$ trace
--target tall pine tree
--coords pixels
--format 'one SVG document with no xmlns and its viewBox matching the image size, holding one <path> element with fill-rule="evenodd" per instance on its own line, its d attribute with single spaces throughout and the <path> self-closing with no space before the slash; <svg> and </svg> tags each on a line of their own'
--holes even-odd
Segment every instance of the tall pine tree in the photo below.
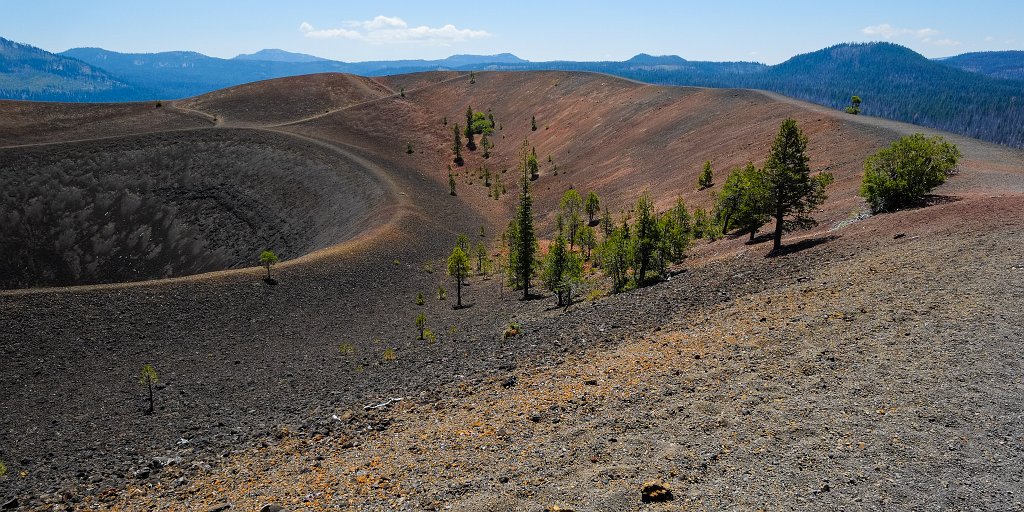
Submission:
<svg viewBox="0 0 1024 512">
<path fill-rule="evenodd" d="M 783 122 L 773 145 L 764 169 L 765 184 L 768 196 L 768 210 L 775 221 L 773 253 L 781 248 L 782 233 L 814 227 L 817 223 L 809 214 L 826 199 L 824 188 L 833 181 L 830 173 L 822 173 L 812 177 L 808 162 L 809 158 L 806 154 L 807 138 L 797 126 L 796 121 L 790 118 Z"/>
<path fill-rule="evenodd" d="M 532 215 L 532 198 L 530 194 L 529 142 L 524 138 L 519 154 L 521 176 L 521 187 L 520 196 L 515 218 L 509 230 L 508 236 L 510 244 L 509 269 L 515 287 L 522 288 L 524 300 L 529 298 L 529 287 L 536 263 L 535 258 L 537 244 Z"/>
</svg>

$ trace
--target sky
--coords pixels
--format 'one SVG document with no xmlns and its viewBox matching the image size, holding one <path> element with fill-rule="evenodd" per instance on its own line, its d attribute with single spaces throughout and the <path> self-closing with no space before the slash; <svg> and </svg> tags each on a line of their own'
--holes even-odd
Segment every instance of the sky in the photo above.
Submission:
<svg viewBox="0 0 1024 512">
<path fill-rule="evenodd" d="M 296 0 L 291 2 L 262 0 L 237 1 L 43 0 L 12 0 L 3 5 L 0 27 L 2 37 L 57 52 L 76 47 L 96 47 L 131 53 L 188 50 L 225 58 L 266 48 L 276 48 L 344 61 L 442 58 L 455 54 L 492 54 L 508 52 L 528 60 L 623 60 L 639 53 L 680 56 L 688 60 L 781 62 L 793 56 L 844 42 L 888 41 L 901 44 L 932 58 L 976 51 L 1024 49 L 1024 2 L 1016 0 L 931 1 L 867 0 L 853 2 L 811 1 L 643 1 L 615 2 L 562 0 L 493 2 L 363 1 Z"/>
</svg>

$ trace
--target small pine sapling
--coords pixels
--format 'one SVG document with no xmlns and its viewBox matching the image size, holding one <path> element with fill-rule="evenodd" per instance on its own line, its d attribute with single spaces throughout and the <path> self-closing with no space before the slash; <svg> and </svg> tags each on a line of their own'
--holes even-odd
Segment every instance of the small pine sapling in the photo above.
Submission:
<svg viewBox="0 0 1024 512">
<path fill-rule="evenodd" d="M 421 312 L 415 319 L 415 323 L 416 327 L 419 332 L 419 338 L 417 339 L 424 340 L 424 335 L 426 319 L 425 314 Z"/>
<path fill-rule="evenodd" d="M 272 250 L 265 250 L 260 255 L 259 261 L 266 270 L 267 274 L 265 280 L 266 282 L 271 284 L 275 282 L 271 275 L 271 267 L 275 265 L 279 260 L 278 256 Z"/>
<path fill-rule="evenodd" d="M 421 291 L 417 294 L 416 301 L 416 305 L 417 305 L 421 306 L 425 304 L 425 300 L 423 295 Z"/>
<path fill-rule="evenodd" d="M 148 415 L 154 413 L 154 402 L 153 385 L 158 382 L 158 377 L 154 368 L 150 363 L 145 363 L 142 368 L 139 383 L 147 386 L 148 392 L 148 407 L 144 414 Z"/>
<path fill-rule="evenodd" d="M 710 161 L 705 161 L 703 168 L 698 180 L 698 186 L 700 190 L 703 190 L 709 188 L 713 185 L 713 173 L 711 163 Z"/>
</svg>

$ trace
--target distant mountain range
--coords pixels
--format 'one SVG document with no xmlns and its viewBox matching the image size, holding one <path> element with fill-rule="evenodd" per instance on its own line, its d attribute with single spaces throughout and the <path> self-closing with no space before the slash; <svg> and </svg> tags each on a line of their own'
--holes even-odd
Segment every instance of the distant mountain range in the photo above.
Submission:
<svg viewBox="0 0 1024 512">
<path fill-rule="evenodd" d="M 656 84 L 764 89 L 838 109 L 848 104 L 852 94 L 861 97 L 863 113 L 927 126 L 1015 147 L 1024 147 L 1024 51 L 970 53 L 942 59 L 930 60 L 904 47 L 889 43 L 842 44 L 798 56 L 773 66 L 752 62 L 692 62 L 677 56 L 638 55 L 626 61 L 585 62 L 573 61 L 530 62 L 507 53 L 495 55 L 456 55 L 440 60 L 417 60 L 342 62 L 272 48 L 226 60 L 192 52 L 168 52 L 149 54 L 125 54 L 97 48 L 77 48 L 55 54 L 0 38 L 0 98 L 64 101 L 123 101 L 183 98 L 238 84 L 280 77 L 323 72 L 340 72 L 371 76 L 438 70 L 565 70 L 601 72 Z"/>
</svg>

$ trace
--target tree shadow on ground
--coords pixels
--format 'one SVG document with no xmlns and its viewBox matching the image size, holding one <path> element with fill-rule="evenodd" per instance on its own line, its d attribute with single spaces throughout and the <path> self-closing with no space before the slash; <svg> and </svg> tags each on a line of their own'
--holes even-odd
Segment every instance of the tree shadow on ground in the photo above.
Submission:
<svg viewBox="0 0 1024 512">
<path fill-rule="evenodd" d="M 895 210 L 892 212 L 914 210 L 945 204 L 957 202 L 963 199 L 963 197 L 932 194 L 926 195 L 918 201 Z"/>
<path fill-rule="evenodd" d="M 525 297 L 520 296 L 518 300 L 523 301 L 528 301 L 539 300 L 547 298 L 548 296 L 543 294 L 539 294 L 531 292 Z"/>
<path fill-rule="evenodd" d="M 743 233 L 731 235 L 732 239 L 746 237 L 749 239 L 745 243 L 745 245 L 756 245 L 770 241 L 773 239 L 773 232 L 766 232 L 756 236 L 751 240 L 749 237 L 749 232 L 745 232 Z"/>
<path fill-rule="evenodd" d="M 828 235 L 819 237 L 805 239 L 792 244 L 784 245 L 777 250 L 773 250 L 764 256 L 767 258 L 777 257 L 796 253 L 840 238 L 840 235 Z"/>
</svg>

